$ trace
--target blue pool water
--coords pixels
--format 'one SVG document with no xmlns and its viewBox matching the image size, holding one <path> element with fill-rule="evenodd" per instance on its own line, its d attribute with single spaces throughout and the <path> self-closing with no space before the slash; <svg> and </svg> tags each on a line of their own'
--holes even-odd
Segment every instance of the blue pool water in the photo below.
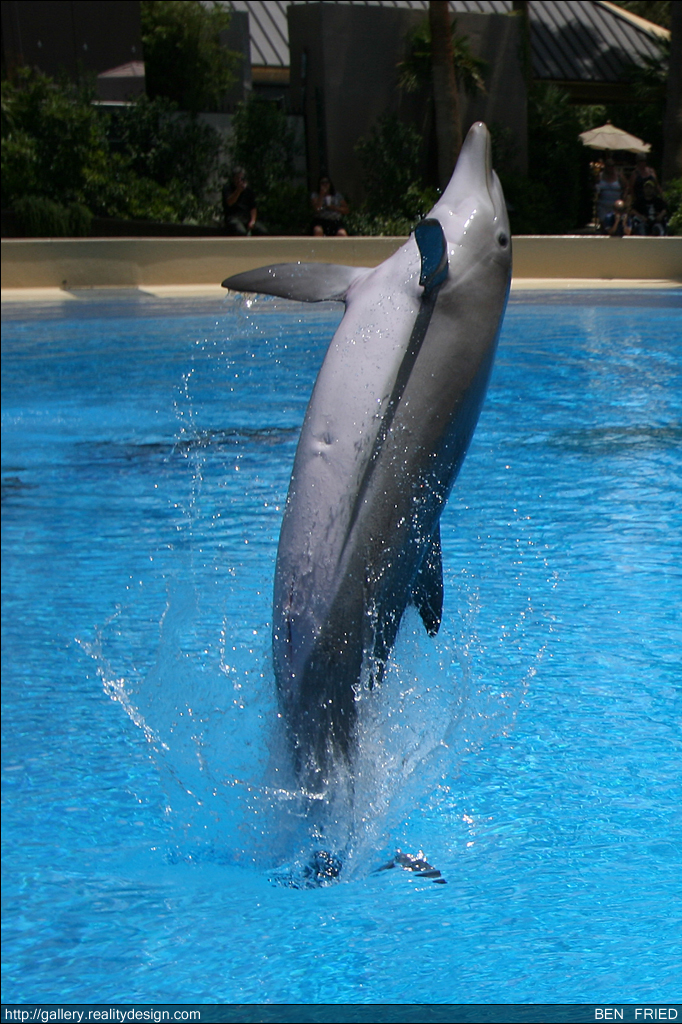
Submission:
<svg viewBox="0 0 682 1024">
<path fill-rule="evenodd" d="M 3 729 L 6 1001 L 459 1003 L 670 1001 L 682 998 L 681 830 L 682 590 L 682 294 L 669 292 L 514 295 L 508 308 L 491 386 L 475 439 L 443 518 L 446 617 L 435 642 L 408 613 L 384 684 L 364 707 L 361 768 L 353 820 L 338 822 L 351 843 L 342 883 L 307 891 L 278 884 L 303 855 L 307 831 L 295 793 L 285 784 L 269 646 L 272 577 L 283 502 L 306 400 L 340 309 L 275 302 L 104 300 L 5 310 L 3 333 Z M 424 853 L 449 882 L 441 887 L 401 870 L 375 872 L 398 849 Z"/>
</svg>

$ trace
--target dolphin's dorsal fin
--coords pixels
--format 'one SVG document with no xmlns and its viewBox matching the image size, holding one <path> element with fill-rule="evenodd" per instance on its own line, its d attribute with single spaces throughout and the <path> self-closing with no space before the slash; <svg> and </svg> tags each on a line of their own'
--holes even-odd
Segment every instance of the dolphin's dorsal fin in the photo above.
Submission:
<svg viewBox="0 0 682 1024">
<path fill-rule="evenodd" d="M 350 286 L 357 278 L 370 272 L 368 268 L 319 263 L 283 263 L 248 271 L 226 278 L 222 283 L 222 287 L 235 291 L 267 294 L 300 301 L 315 302 L 331 300 L 343 301 Z"/>
<path fill-rule="evenodd" d="M 448 275 L 448 265 L 447 244 L 442 226 L 436 218 L 428 218 L 421 221 L 416 225 L 414 233 L 421 257 L 421 268 L 419 284 L 424 287 L 424 294 L 427 295 L 442 284 Z"/>
<path fill-rule="evenodd" d="M 432 537 L 430 546 L 417 575 L 413 586 L 412 599 L 420 614 L 428 634 L 433 637 L 438 633 L 442 618 L 443 594 L 442 555 L 439 523 L 437 523 Z"/>
</svg>

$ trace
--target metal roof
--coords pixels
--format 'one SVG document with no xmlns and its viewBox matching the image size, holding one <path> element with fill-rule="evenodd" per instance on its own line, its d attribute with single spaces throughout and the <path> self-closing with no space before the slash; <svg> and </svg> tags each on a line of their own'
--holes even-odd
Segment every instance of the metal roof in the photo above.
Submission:
<svg viewBox="0 0 682 1024">
<path fill-rule="evenodd" d="M 604 0 L 529 0 L 533 76 L 546 80 L 618 82 L 624 80 L 631 62 L 660 57 L 660 39 L 669 37 L 669 32 Z M 291 3 L 306 3 L 314 0 L 223 0 L 223 6 L 249 14 L 252 66 L 289 67 L 287 8 Z M 511 13 L 512 0 L 449 0 L 452 13 Z M 428 11 L 428 2 L 422 0 L 355 0 L 367 6 L 397 7 Z M 323 0 L 323 2 L 344 2 L 344 0 Z"/>
</svg>

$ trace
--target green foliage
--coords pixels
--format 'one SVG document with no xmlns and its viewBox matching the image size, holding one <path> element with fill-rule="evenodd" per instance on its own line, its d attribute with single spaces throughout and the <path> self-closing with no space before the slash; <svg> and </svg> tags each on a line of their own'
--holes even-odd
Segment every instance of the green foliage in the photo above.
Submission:
<svg viewBox="0 0 682 1024">
<path fill-rule="evenodd" d="M 501 178 L 510 211 L 512 233 L 562 233 L 576 228 L 589 217 L 589 207 L 583 208 L 582 167 L 583 157 L 578 139 L 581 126 L 577 108 L 571 104 L 569 96 L 555 85 L 534 85 L 529 94 L 528 105 L 529 165 L 528 177 L 525 181 L 518 176 L 502 173 Z"/>
<path fill-rule="evenodd" d="M 138 219 L 169 223 L 179 223 L 191 216 L 196 203 L 179 182 L 173 181 L 168 188 L 149 178 L 140 177 L 134 173 L 120 154 L 112 154 L 106 168 L 96 170 L 89 175 L 83 189 L 84 200 L 92 211 L 99 216 L 119 219 Z"/>
<path fill-rule="evenodd" d="M 306 233 L 311 217 L 310 199 L 306 187 L 287 180 L 280 182 L 260 199 L 257 194 L 259 219 L 266 225 L 269 233 L 286 235 Z"/>
<path fill-rule="evenodd" d="M 399 77 L 398 84 L 408 92 L 414 92 L 423 87 L 430 87 L 432 70 L 431 59 L 431 33 L 428 17 L 407 36 L 407 52 L 404 60 L 398 64 Z M 451 29 L 453 53 L 453 61 L 458 82 L 469 94 L 474 95 L 478 92 L 485 92 L 484 77 L 487 70 L 487 63 L 481 59 L 474 56 L 470 48 L 468 37 L 456 32 L 456 20 L 453 19 Z"/>
<path fill-rule="evenodd" d="M 142 95 L 133 105 L 118 113 L 116 124 L 117 148 L 126 155 L 130 167 L 138 176 L 152 179 L 167 188 L 174 181 L 184 182 L 190 192 L 200 195 L 207 189 L 212 175 L 216 173 L 221 153 L 221 138 L 211 126 L 192 117 L 176 113 L 174 104 L 163 98 L 151 100 Z"/>
<path fill-rule="evenodd" d="M 414 226 L 415 220 L 402 217 L 393 217 L 370 213 L 365 207 L 358 210 L 354 210 L 344 219 L 350 234 L 364 236 L 405 236 L 409 234 Z"/>
<path fill-rule="evenodd" d="M 488 126 L 491 135 L 492 165 L 498 174 L 513 173 L 517 165 L 519 145 L 517 132 L 508 125 L 492 122 Z"/>
<path fill-rule="evenodd" d="M 233 133 L 230 150 L 233 166 L 244 166 L 250 186 L 256 194 L 259 219 L 265 224 L 271 234 L 297 234 L 305 232 L 311 220 L 309 197 L 304 186 L 295 182 L 295 163 L 299 148 L 294 130 L 290 126 L 286 115 L 277 104 L 253 94 L 248 100 L 238 105 L 232 120 Z"/>
<path fill-rule="evenodd" d="M 672 235 L 682 235 L 682 176 L 668 182 L 664 190 L 664 196 L 668 205 L 668 232 Z"/>
<path fill-rule="evenodd" d="M 87 236 L 91 229 L 92 215 L 89 209 L 81 204 L 75 203 L 63 206 L 43 196 L 23 196 L 16 202 L 14 210 L 19 227 L 24 234 L 31 237 L 68 237 Z"/>
<path fill-rule="evenodd" d="M 39 187 L 39 181 L 43 176 L 38 165 L 39 160 L 36 141 L 31 134 L 20 129 L 9 130 L 6 136 L 3 130 L 1 166 L 2 209 L 12 206 L 15 199 L 23 195 L 26 190 L 32 190 Z"/>
<path fill-rule="evenodd" d="M 233 136 L 231 146 L 231 156 L 234 164 L 245 167 L 249 182 L 261 202 L 283 182 L 291 179 L 294 174 L 296 147 L 295 132 L 290 128 L 286 115 L 277 104 L 253 94 L 248 100 L 239 104 L 232 119 Z"/>
<path fill-rule="evenodd" d="M 17 74 L 16 83 L 2 82 L 2 206 L 11 206 L 15 200 L 26 194 L 39 193 L 62 204 L 80 200 L 87 177 L 96 167 L 106 163 L 108 147 L 105 126 L 101 112 L 92 105 L 90 92 L 71 85 L 58 85 L 46 76 L 22 68 Z"/>
<path fill-rule="evenodd" d="M 580 123 L 575 107 L 571 102 L 568 94 L 553 84 L 535 85 L 530 93 L 528 114 L 529 122 L 529 164 L 541 178 L 545 167 L 556 165 L 563 166 L 578 152 L 578 136 L 580 129 Z M 547 170 L 543 175 L 547 176 L 551 173 Z"/>
<path fill-rule="evenodd" d="M 588 169 L 589 151 L 580 145 L 578 138 L 580 132 L 599 123 L 597 108 L 583 108 L 572 105 L 568 95 L 554 85 L 536 85 L 529 91 L 528 108 L 529 163 L 528 175 L 524 177 L 515 171 L 516 143 L 514 135 L 504 126 L 492 125 L 493 165 L 500 176 L 509 210 L 511 228 L 513 234 L 554 234 L 573 230 L 588 222 L 592 209 L 592 195 Z"/>
<path fill-rule="evenodd" d="M 222 146 L 220 135 L 211 126 L 199 121 L 196 117 L 178 113 L 174 104 L 163 98 L 151 100 L 142 95 L 135 103 L 118 114 L 115 125 L 116 149 L 123 157 L 130 172 L 142 180 L 155 182 L 164 191 L 155 193 L 154 203 L 169 204 L 176 210 L 176 215 L 169 219 L 211 221 L 212 208 L 208 196 L 217 181 L 221 166 Z"/>
<path fill-rule="evenodd" d="M 435 190 L 424 190 L 421 183 L 422 138 L 414 128 L 402 122 L 394 115 L 385 115 L 377 121 L 370 133 L 359 140 L 355 148 L 362 166 L 366 197 L 364 217 L 370 213 L 379 223 L 389 221 L 408 222 L 412 224 L 434 204 Z M 383 230 L 376 230 L 369 233 L 390 233 Z"/>
<path fill-rule="evenodd" d="M 59 84 L 37 73 L 22 69 L 13 81 L 2 83 L 2 207 L 15 209 L 22 231 L 40 235 L 82 234 L 89 229 L 92 215 L 126 219 L 142 219 L 174 223 L 186 221 L 213 223 L 215 211 L 210 201 L 210 191 L 218 176 L 222 146 L 218 132 L 189 115 L 177 113 L 171 101 L 141 99 L 115 116 L 92 104 L 90 94 L 67 84 Z"/>
<path fill-rule="evenodd" d="M 192 112 L 214 109 L 233 83 L 237 56 L 221 45 L 221 33 L 229 27 L 230 14 L 214 2 L 210 7 L 195 0 L 142 0 L 140 5 L 147 91 L 151 98 L 164 97 L 177 103 L 181 109 Z"/>
<path fill-rule="evenodd" d="M 532 180 L 527 177 L 501 172 L 500 178 L 506 200 L 512 234 L 554 234 L 560 231 L 556 226 L 554 211 L 555 207 L 552 194 L 546 184 Z"/>
</svg>

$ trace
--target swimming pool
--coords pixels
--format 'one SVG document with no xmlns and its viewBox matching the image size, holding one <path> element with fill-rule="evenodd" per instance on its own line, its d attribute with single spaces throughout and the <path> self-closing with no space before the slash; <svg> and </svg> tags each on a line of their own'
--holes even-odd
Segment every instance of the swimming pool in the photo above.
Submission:
<svg viewBox="0 0 682 1024">
<path fill-rule="evenodd" d="M 680 825 L 682 378 L 680 291 L 581 294 L 519 293 L 511 298 L 486 407 L 442 523 L 446 595 L 444 623 L 436 641 L 428 641 L 416 615 L 406 618 L 386 681 L 367 713 L 358 804 L 346 881 L 311 892 L 274 884 L 301 853 L 303 824 L 295 797 L 279 779 L 281 752 L 269 651 L 272 576 L 283 500 L 307 397 L 340 309 L 258 300 L 254 303 L 92 299 L 56 306 L 7 308 L 3 328 L 3 740 L 5 897 L 5 1001 L 472 1003 L 669 1001 L 681 998 Z M 397 848 L 426 854 L 449 882 L 439 887 L 402 871 L 375 872 Z"/>
</svg>

